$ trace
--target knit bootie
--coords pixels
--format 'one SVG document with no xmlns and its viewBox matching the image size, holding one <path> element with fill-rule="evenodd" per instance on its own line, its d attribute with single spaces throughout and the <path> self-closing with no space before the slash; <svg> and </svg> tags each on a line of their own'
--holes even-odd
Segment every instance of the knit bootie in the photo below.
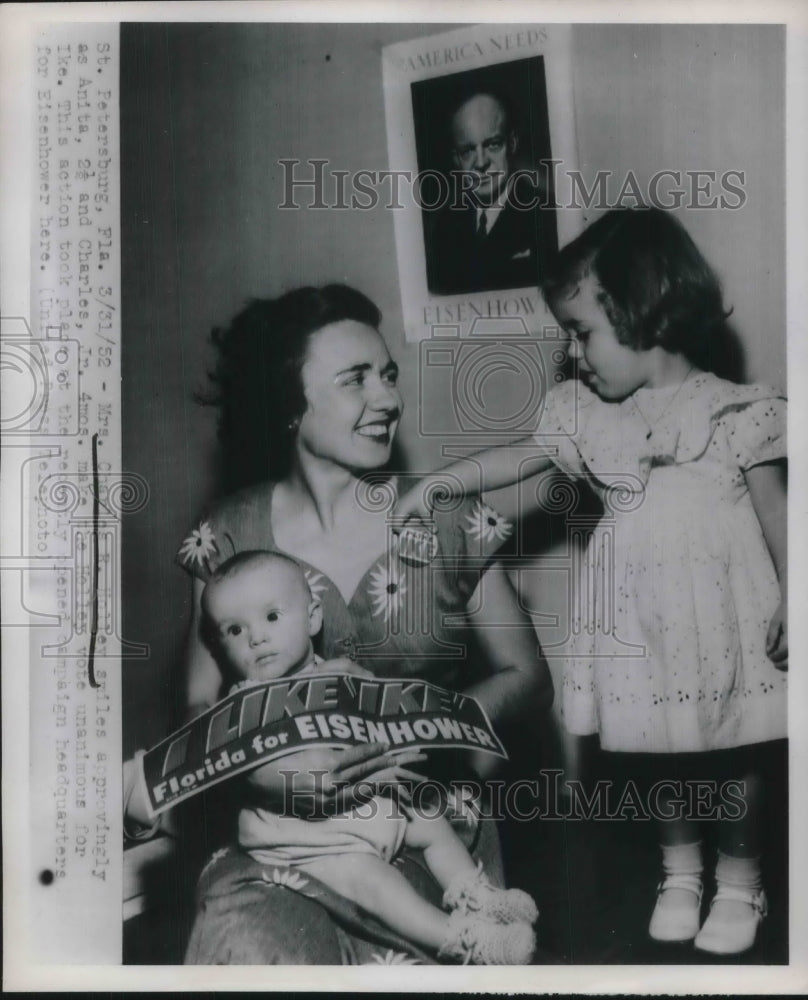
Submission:
<svg viewBox="0 0 808 1000">
<path fill-rule="evenodd" d="M 648 933 L 652 939 L 662 942 L 679 942 L 692 940 L 699 931 L 702 891 L 702 871 L 701 842 L 691 844 L 661 845 L 663 856 L 663 869 L 665 876 L 658 886 L 657 902 L 650 921 Z M 670 890 L 680 890 L 674 893 Z"/>
<path fill-rule="evenodd" d="M 710 913 L 693 943 L 699 950 L 725 955 L 741 953 L 751 948 L 754 943 L 759 925 L 767 913 L 767 900 L 761 884 L 760 858 L 738 858 L 719 851 L 716 869 L 716 894 L 711 904 Z"/>
<path fill-rule="evenodd" d="M 475 873 L 464 873 L 453 879 L 443 895 L 443 906 L 463 914 L 474 915 L 484 919 L 502 924 L 520 923 L 533 924 L 539 917 L 537 908 L 532 898 L 526 893 L 517 889 L 500 889 L 492 886 L 480 865 Z"/>
<path fill-rule="evenodd" d="M 468 915 L 456 910 L 449 917 L 449 924 L 445 940 L 438 953 L 438 957 L 459 960 L 464 964 L 487 965 L 528 965 L 532 959 L 535 947 L 535 937 L 532 929 L 528 923 L 499 924 L 489 922 L 477 916 Z"/>
</svg>

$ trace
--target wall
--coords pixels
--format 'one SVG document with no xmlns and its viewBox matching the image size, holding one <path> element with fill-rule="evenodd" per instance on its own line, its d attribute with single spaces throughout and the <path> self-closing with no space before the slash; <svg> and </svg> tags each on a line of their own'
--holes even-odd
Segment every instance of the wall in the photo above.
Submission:
<svg viewBox="0 0 808 1000">
<path fill-rule="evenodd" d="M 650 178 L 660 170 L 743 170 L 747 200 L 740 211 L 697 209 L 680 212 L 680 217 L 723 281 L 727 302 L 734 307 L 733 322 L 746 356 L 746 377 L 785 387 L 785 127 L 784 32 L 777 26 L 628 26 L 584 26 L 575 30 L 575 93 L 581 168 L 588 175 L 605 168 L 621 178 L 632 169 L 645 189 Z"/>
<path fill-rule="evenodd" d="M 210 327 L 227 320 L 250 296 L 273 294 L 302 283 L 346 281 L 368 292 L 384 311 L 384 333 L 402 369 L 404 398 L 416 399 L 417 349 L 404 343 L 391 215 L 381 207 L 368 212 L 278 210 L 282 195 L 278 158 L 328 158 L 338 170 L 388 167 L 381 79 L 381 48 L 392 42 L 441 32 L 442 25 L 127 25 L 122 37 L 122 173 L 124 260 L 124 467 L 147 477 L 151 503 L 124 525 L 124 629 L 126 638 L 151 645 L 150 659 L 124 664 L 125 752 L 164 736 L 179 680 L 177 661 L 188 612 L 189 584 L 171 557 L 215 487 L 214 414 L 194 404 L 191 393 L 205 384 Z M 682 211 L 682 218 L 723 278 L 747 364 L 747 377 L 785 384 L 783 109 L 783 35 L 777 26 L 584 26 L 574 28 L 574 80 L 580 167 L 590 179 L 598 169 L 612 170 L 618 179 L 633 169 L 642 187 L 660 169 L 745 170 L 747 201 L 742 211 Z M 412 467 L 438 464 L 438 443 L 417 439 L 413 406 L 402 424 L 403 452 Z M 550 606 L 557 596 L 537 574 L 531 574 L 527 603 L 534 608 Z"/>
</svg>

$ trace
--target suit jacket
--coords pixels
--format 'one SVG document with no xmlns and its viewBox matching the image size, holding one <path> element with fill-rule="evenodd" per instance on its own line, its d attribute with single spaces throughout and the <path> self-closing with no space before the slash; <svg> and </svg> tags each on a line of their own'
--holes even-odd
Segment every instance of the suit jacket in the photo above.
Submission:
<svg viewBox="0 0 808 1000">
<path fill-rule="evenodd" d="M 484 237 L 477 236 L 477 211 L 470 199 L 462 208 L 445 207 L 431 219 L 427 216 L 427 278 L 429 291 L 436 294 L 450 294 L 536 286 L 542 278 L 551 255 L 558 250 L 554 208 L 523 209 L 513 202 L 513 187 L 508 194 L 503 208 Z M 518 202 L 528 204 L 535 196 L 535 189 L 528 182 L 518 188 Z"/>
</svg>

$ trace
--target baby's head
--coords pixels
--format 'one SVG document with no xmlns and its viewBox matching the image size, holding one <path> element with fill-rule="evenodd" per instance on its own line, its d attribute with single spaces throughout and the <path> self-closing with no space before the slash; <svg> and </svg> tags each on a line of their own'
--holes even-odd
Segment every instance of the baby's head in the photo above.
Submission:
<svg viewBox="0 0 808 1000">
<path fill-rule="evenodd" d="M 202 594 L 202 633 L 221 665 L 234 673 L 238 679 L 274 680 L 296 672 L 313 660 L 312 638 L 323 624 L 320 603 L 313 599 L 303 572 L 293 560 L 281 555 L 261 551 L 241 552 L 223 563 L 210 578 Z"/>
<path fill-rule="evenodd" d="M 567 305 L 583 290 L 599 304 L 619 343 L 637 353 L 659 347 L 672 353 L 680 353 L 699 366 L 708 368 L 713 336 L 722 332 L 728 313 L 724 308 L 719 280 L 685 229 L 671 213 L 655 208 L 615 209 L 604 214 L 561 250 L 543 285 L 544 300 L 562 324 Z"/>
</svg>

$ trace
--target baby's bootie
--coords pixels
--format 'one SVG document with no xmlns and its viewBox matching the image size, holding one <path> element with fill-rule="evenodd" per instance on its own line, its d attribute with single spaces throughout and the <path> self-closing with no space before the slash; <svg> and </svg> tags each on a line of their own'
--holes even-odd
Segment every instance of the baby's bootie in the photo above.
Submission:
<svg viewBox="0 0 808 1000">
<path fill-rule="evenodd" d="M 528 923 L 499 924 L 489 922 L 477 916 L 465 914 L 457 910 L 450 914 L 446 938 L 438 953 L 438 957 L 459 960 L 464 964 L 487 965 L 528 965 L 532 959 L 535 947 L 535 937 L 532 929 Z"/>
<path fill-rule="evenodd" d="M 517 889 L 500 889 L 491 885 L 480 865 L 475 873 L 464 873 L 454 878 L 444 893 L 443 906 L 463 914 L 473 915 L 502 924 L 520 923 L 533 924 L 538 918 L 538 910 L 532 898 L 526 893 Z"/>
<path fill-rule="evenodd" d="M 695 947 L 700 950 L 722 955 L 737 954 L 748 950 L 754 943 L 759 925 L 767 912 L 767 902 L 762 886 L 759 858 L 742 858 L 731 856 L 719 851 L 716 869 L 716 894 L 711 904 L 710 912 L 694 942 Z"/>
<path fill-rule="evenodd" d="M 656 905 L 651 918 L 648 933 L 652 939 L 662 942 L 679 942 L 692 940 L 699 931 L 702 893 L 702 872 L 703 868 L 700 842 L 690 844 L 662 845 L 664 878 L 659 885 Z"/>
</svg>

